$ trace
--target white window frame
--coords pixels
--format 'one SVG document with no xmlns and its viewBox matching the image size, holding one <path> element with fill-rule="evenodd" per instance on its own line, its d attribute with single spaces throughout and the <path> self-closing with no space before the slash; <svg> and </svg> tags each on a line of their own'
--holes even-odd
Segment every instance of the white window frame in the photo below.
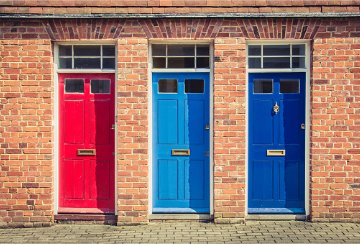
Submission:
<svg viewBox="0 0 360 244">
<path fill-rule="evenodd" d="M 55 48 L 55 56 L 54 61 L 58 68 L 57 71 L 59 73 L 85 73 L 83 72 L 92 73 L 115 73 L 117 61 L 117 48 L 115 43 L 113 42 L 103 42 L 99 43 L 87 42 L 73 43 L 75 42 L 57 42 Z M 74 53 L 74 46 L 99 46 L 100 48 L 100 56 L 75 56 Z M 100 58 L 100 68 L 75 68 L 74 65 L 74 59 L 76 58 Z M 70 56 L 60 56 L 60 54 L 59 50 L 60 46 L 72 46 L 72 55 Z M 72 58 L 72 68 L 60 68 L 60 58 Z M 115 52 L 114 56 L 103 56 L 103 50 L 102 46 L 114 46 L 115 48 Z M 107 68 L 102 68 L 103 66 L 103 58 L 114 58 L 115 66 L 113 69 Z"/>
<path fill-rule="evenodd" d="M 212 67 L 213 53 L 212 55 L 213 50 L 212 45 L 210 42 L 206 41 L 201 41 L 197 42 L 191 41 L 183 41 L 185 42 L 177 41 L 155 41 L 149 43 L 149 67 L 152 73 L 153 72 L 210 72 Z M 194 56 L 169 56 L 167 54 L 167 48 L 166 51 L 166 55 L 164 56 L 153 56 L 152 53 L 152 45 L 195 45 L 195 51 Z M 168 64 L 168 57 L 173 58 L 194 58 L 194 64 L 195 68 L 167 68 Z M 209 58 L 209 68 L 196 68 L 196 65 L 197 57 L 205 57 Z M 153 57 L 160 58 L 166 58 L 166 68 L 153 68 Z M 196 46 L 199 45 L 209 45 L 209 55 L 203 55 L 197 56 L 197 50 Z"/>
<path fill-rule="evenodd" d="M 308 45 L 307 42 L 303 42 L 289 41 L 284 40 L 280 41 L 249 41 L 247 42 L 246 51 L 246 67 L 248 71 L 248 73 L 257 73 L 278 72 L 305 72 L 308 70 L 309 66 L 309 58 L 307 54 Z M 280 57 L 285 57 L 290 59 L 290 68 L 263 68 L 263 62 L 264 58 L 282 58 Z M 268 56 L 264 56 L 263 53 L 263 47 L 269 45 L 277 46 L 290 45 L 290 55 Z M 303 68 L 292 68 L 292 58 L 295 57 L 304 57 L 305 59 L 305 67 Z M 300 44 L 305 44 L 305 54 L 303 55 L 292 55 L 292 46 L 294 45 L 298 45 Z M 261 68 L 250 68 L 249 65 L 249 58 L 261 58 Z M 250 56 L 249 53 L 249 46 L 253 46 L 256 45 L 260 45 L 261 47 L 261 53 L 260 55 Z"/>
</svg>

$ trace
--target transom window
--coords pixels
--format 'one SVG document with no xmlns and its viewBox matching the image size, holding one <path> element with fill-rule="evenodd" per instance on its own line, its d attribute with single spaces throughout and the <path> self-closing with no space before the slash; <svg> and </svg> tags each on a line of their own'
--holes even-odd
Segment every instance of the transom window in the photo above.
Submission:
<svg viewBox="0 0 360 244">
<path fill-rule="evenodd" d="M 248 68 L 265 69 L 270 69 L 275 68 L 279 69 L 294 68 L 305 68 L 305 44 L 298 44 L 276 45 L 273 44 L 269 45 L 248 45 Z"/>
<path fill-rule="evenodd" d="M 59 48 L 59 68 L 62 69 L 106 69 L 115 70 L 115 45 L 60 45 Z"/>
<path fill-rule="evenodd" d="M 171 69 L 172 68 L 176 69 L 183 68 L 199 68 L 210 69 L 210 63 L 209 61 L 210 57 L 210 48 L 208 44 L 152 44 L 152 54 L 153 68 Z"/>
</svg>

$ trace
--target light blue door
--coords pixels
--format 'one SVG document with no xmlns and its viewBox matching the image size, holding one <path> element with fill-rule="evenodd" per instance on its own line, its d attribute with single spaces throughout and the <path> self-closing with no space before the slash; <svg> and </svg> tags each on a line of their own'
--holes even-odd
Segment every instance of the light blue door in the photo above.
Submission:
<svg viewBox="0 0 360 244">
<path fill-rule="evenodd" d="M 209 134 L 210 130 L 209 109 L 209 73 L 153 73 L 153 81 L 152 85 L 153 93 L 153 213 L 209 213 Z"/>
<path fill-rule="evenodd" d="M 249 177 L 249 186 L 248 213 L 304 213 L 305 171 L 305 73 L 263 73 L 261 74 L 249 74 L 249 165 L 248 169 Z"/>
</svg>

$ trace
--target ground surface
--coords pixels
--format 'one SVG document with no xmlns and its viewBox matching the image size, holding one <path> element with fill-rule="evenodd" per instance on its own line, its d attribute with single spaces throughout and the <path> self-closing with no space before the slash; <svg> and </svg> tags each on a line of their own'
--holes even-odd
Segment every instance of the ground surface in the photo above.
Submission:
<svg viewBox="0 0 360 244">
<path fill-rule="evenodd" d="M 245 224 L 236 224 L 228 225 L 224 224 L 194 223 L 151 223 L 147 225 L 127 226 L 87 225 L 56 225 L 52 227 L 38 228 L 0 229 L 0 243 L 90 243 L 200 243 L 254 243 L 258 242 L 265 243 L 290 243 L 294 242 L 299 243 L 341 243 L 345 242 L 350 243 L 360 243 L 360 224 L 342 223 L 329 223 L 287 222 L 280 221 L 278 222 L 248 222 Z"/>
</svg>

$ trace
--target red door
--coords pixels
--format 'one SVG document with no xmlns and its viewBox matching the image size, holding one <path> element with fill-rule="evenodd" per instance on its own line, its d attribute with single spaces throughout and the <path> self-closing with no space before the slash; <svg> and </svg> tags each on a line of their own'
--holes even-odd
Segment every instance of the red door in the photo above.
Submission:
<svg viewBox="0 0 360 244">
<path fill-rule="evenodd" d="M 115 189 L 114 180 L 114 113 L 114 74 L 59 74 L 59 97 L 60 131 L 59 204 L 59 212 L 93 212 L 114 213 L 114 193 Z"/>
</svg>

